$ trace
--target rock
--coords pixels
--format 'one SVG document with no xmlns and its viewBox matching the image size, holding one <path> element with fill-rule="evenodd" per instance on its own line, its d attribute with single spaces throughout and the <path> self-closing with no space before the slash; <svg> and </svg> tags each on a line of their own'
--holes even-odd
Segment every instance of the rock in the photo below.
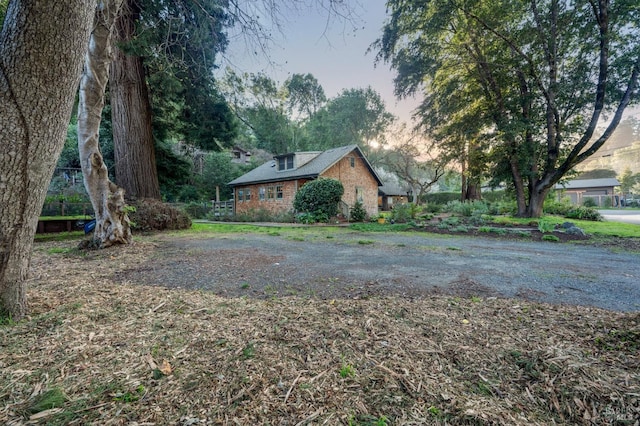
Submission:
<svg viewBox="0 0 640 426">
<path fill-rule="evenodd" d="M 586 236 L 586 233 L 580 228 L 574 225 L 574 226 L 567 228 L 566 228 L 565 232 L 570 235 L 574 235 L 584 237 Z"/>
</svg>

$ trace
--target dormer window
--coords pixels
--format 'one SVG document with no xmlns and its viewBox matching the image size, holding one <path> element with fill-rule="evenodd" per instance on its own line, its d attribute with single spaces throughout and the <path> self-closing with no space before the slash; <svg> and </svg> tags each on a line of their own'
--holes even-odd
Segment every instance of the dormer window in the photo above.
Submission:
<svg viewBox="0 0 640 426">
<path fill-rule="evenodd" d="M 278 157 L 277 156 L 278 167 L 278 171 L 281 171 L 290 170 L 294 168 L 294 155 L 292 154 L 287 154 L 289 155 L 285 155 Z"/>
</svg>

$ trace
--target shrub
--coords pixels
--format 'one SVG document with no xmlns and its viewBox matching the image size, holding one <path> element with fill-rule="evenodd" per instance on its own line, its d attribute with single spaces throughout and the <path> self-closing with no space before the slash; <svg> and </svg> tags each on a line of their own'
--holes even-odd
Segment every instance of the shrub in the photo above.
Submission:
<svg viewBox="0 0 640 426">
<path fill-rule="evenodd" d="M 294 207 L 297 211 L 302 212 L 313 213 L 318 220 L 325 219 L 328 221 L 329 217 L 337 215 L 338 211 L 338 205 L 344 192 L 343 184 L 339 181 L 334 179 L 318 179 L 305 183 L 296 194 L 294 201 Z"/>
<path fill-rule="evenodd" d="M 597 205 L 596 201 L 592 198 L 590 197 L 588 197 L 583 200 L 583 206 L 586 207 L 596 207 Z"/>
<path fill-rule="evenodd" d="M 400 204 L 395 204 L 393 209 L 390 214 L 389 219 L 397 223 L 406 223 L 412 219 L 412 211 L 411 204 L 405 203 Z"/>
<path fill-rule="evenodd" d="M 555 224 L 544 219 L 540 219 L 538 222 L 538 230 L 542 233 L 552 232 L 555 228 Z"/>
<path fill-rule="evenodd" d="M 351 221 L 356 222 L 363 222 L 366 218 L 367 214 L 361 202 L 357 201 L 351 211 L 350 216 Z"/>
<path fill-rule="evenodd" d="M 444 211 L 458 214 L 465 217 L 469 217 L 473 215 L 479 215 L 488 214 L 489 210 L 488 206 L 485 202 L 481 201 L 464 202 L 456 201 L 451 201 L 445 206 Z"/>
<path fill-rule="evenodd" d="M 429 193 L 423 196 L 424 200 L 429 204 L 435 204 L 444 205 L 452 201 L 459 201 L 461 196 L 460 192 L 437 192 L 435 193 Z"/>
<path fill-rule="evenodd" d="M 569 203 L 564 201 L 558 202 L 553 202 L 546 202 L 543 209 L 545 214 L 565 216 L 570 211 L 575 207 Z"/>
<path fill-rule="evenodd" d="M 575 219 L 595 221 L 601 221 L 602 217 L 599 212 L 595 209 L 590 207 L 581 206 L 577 206 L 568 211 L 564 216 L 568 218 Z"/>
<path fill-rule="evenodd" d="M 129 212 L 129 217 L 132 223 L 136 224 L 133 228 L 144 231 L 186 229 L 191 226 L 191 220 L 187 214 L 174 206 L 151 199 L 140 199 L 135 200 L 130 203 L 135 209 Z"/>
<path fill-rule="evenodd" d="M 183 206 L 182 209 L 188 214 L 191 219 L 205 219 L 210 211 L 210 208 L 208 207 L 206 202 L 192 202 Z"/>
</svg>

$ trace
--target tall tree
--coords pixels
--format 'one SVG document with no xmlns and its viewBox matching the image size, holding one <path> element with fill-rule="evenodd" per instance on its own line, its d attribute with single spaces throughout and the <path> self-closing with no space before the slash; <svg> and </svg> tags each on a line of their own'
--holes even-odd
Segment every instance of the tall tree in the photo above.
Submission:
<svg viewBox="0 0 640 426">
<path fill-rule="evenodd" d="M 394 174 L 403 181 L 407 183 L 415 196 L 416 203 L 420 204 L 423 199 L 425 194 L 432 188 L 445 173 L 445 162 L 441 158 L 437 159 L 432 158 L 429 154 L 430 143 L 414 134 L 410 135 L 405 133 L 404 129 L 397 129 L 395 133 L 396 143 L 393 147 L 387 150 L 382 150 L 382 157 L 380 161 L 384 168 Z"/>
<path fill-rule="evenodd" d="M 380 95 L 372 87 L 353 89 L 345 89 L 337 96 L 329 100 L 325 107 L 312 116 L 306 127 L 310 140 L 317 144 L 318 148 L 324 149 L 351 144 L 358 144 L 368 157 L 374 145 L 379 146 L 384 145 L 385 132 L 395 120 L 394 116 L 386 110 L 386 106 Z"/>
<path fill-rule="evenodd" d="M 575 166 L 595 153 L 611 135 L 636 91 L 640 66 L 640 11 L 633 0 L 591 1 L 528 0 L 521 2 L 501 0 L 461 2 L 454 0 L 433 0 L 421 2 L 389 0 L 391 19 L 375 45 L 379 50 L 378 59 L 388 61 L 397 70 L 396 91 L 400 96 L 423 90 L 426 99 L 439 97 L 443 73 L 459 73 L 459 88 L 473 94 L 469 102 L 480 102 L 482 114 L 479 118 L 485 138 L 490 139 L 495 171 L 507 170 L 515 192 L 519 216 L 540 217 L 546 196 L 556 183 Z M 465 119 L 464 108 L 447 112 L 444 123 L 459 122 Z M 605 111 L 612 113 L 601 134 L 595 133 Z M 426 104 L 422 114 L 433 110 Z"/>
<path fill-rule="evenodd" d="M 308 119 L 319 111 L 320 108 L 326 103 L 327 99 L 324 90 L 316 78 L 311 73 L 305 74 L 294 74 L 286 81 L 284 85 L 288 92 L 288 108 L 290 113 L 295 111 L 302 120 Z"/>
<path fill-rule="evenodd" d="M 217 0 L 207 0 L 202 2 L 153 0 L 126 0 L 118 21 L 118 31 L 116 55 L 111 66 L 110 85 L 110 97 L 112 106 L 116 177 L 117 183 L 124 187 L 128 195 L 143 198 L 160 198 L 154 146 L 154 132 L 152 126 L 159 124 L 151 114 L 166 112 L 165 107 L 157 104 L 164 101 L 157 96 L 170 96 L 169 104 L 177 108 L 173 128 L 187 142 L 213 149 L 220 149 L 234 137 L 233 119 L 224 102 L 217 94 L 212 75 L 216 54 L 226 47 L 226 39 L 222 31 L 231 22 L 223 11 L 223 4 Z M 149 78 L 158 86 L 150 91 L 147 87 Z M 223 143 L 219 140 L 221 136 L 226 139 Z M 150 93 L 157 97 L 151 100 Z"/>
<path fill-rule="evenodd" d="M 151 106 L 142 56 L 126 54 L 123 49 L 116 47 L 110 69 L 109 82 L 112 118 L 116 183 L 122 187 L 127 195 L 140 198 L 160 199 L 160 190 L 156 164 L 154 141 L 152 129 Z M 114 41 L 122 46 L 131 41 L 135 35 L 136 23 L 140 17 L 140 2 L 136 0 L 126 0 L 116 21 L 116 32 Z"/>
<path fill-rule="evenodd" d="M 99 148 L 99 139 L 100 125 L 110 64 L 112 39 L 117 18 L 123 0 L 112 0 L 99 4 L 95 14 L 95 19 L 88 50 L 85 59 L 83 73 L 80 83 L 78 113 L 78 141 L 80 160 L 84 178 L 84 183 L 93 206 L 96 222 L 93 238 L 96 245 L 106 247 L 116 244 L 128 244 L 131 240 L 131 232 L 124 197 L 124 190 L 110 181 L 107 168 Z"/>
<path fill-rule="evenodd" d="M 25 280 L 28 272 L 32 245 L 38 218 L 56 162 L 64 143 L 84 55 L 86 51 L 96 6 L 96 1 L 76 0 L 52 1 L 14 0 L 9 3 L 0 35 L 0 148 L 0 263 L 0 314 L 9 315 L 14 319 L 21 319 L 27 312 Z"/>
</svg>

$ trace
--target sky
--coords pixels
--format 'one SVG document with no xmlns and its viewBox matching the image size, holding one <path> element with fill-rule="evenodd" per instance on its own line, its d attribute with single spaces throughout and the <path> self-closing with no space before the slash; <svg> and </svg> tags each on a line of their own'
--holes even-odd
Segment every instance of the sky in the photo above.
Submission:
<svg viewBox="0 0 640 426">
<path fill-rule="evenodd" d="M 411 99 L 398 101 L 393 92 L 394 73 L 387 64 L 381 63 L 375 66 L 375 52 L 366 53 L 370 45 L 381 36 L 386 16 L 385 0 L 362 0 L 363 10 L 358 11 L 359 19 L 358 29 L 354 32 L 351 26 L 335 20 L 327 26 L 327 16 L 315 8 L 305 9 L 289 16 L 282 26 L 282 34 L 274 33 L 274 40 L 268 52 L 269 58 L 248 47 L 242 38 L 232 39 L 226 54 L 228 61 L 237 71 L 254 72 L 262 71 L 280 84 L 293 74 L 301 74 L 312 73 L 322 86 L 328 99 L 334 97 L 344 89 L 371 87 L 378 92 L 386 103 L 387 110 L 406 122 L 410 121 L 411 111 L 417 107 L 419 100 Z"/>
</svg>

